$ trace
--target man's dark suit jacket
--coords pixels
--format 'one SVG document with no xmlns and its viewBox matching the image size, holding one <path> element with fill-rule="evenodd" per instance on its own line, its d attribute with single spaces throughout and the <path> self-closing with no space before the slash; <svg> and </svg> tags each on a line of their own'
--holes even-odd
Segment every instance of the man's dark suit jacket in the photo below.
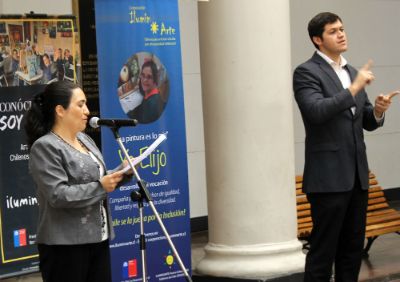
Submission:
<svg viewBox="0 0 400 282">
<path fill-rule="evenodd" d="M 368 174 L 369 173 L 363 129 L 371 131 L 380 126 L 375 119 L 372 106 L 363 88 L 354 98 L 348 89 L 344 89 L 337 75 L 331 66 L 316 52 L 311 59 L 297 67 L 294 73 L 293 86 L 296 100 L 302 115 L 306 133 L 305 148 L 305 163 L 303 179 L 303 189 L 304 193 L 325 192 L 340 192 L 352 190 L 357 171 L 362 189 L 369 189 Z M 357 70 L 346 64 L 352 82 L 357 74 Z M 354 116 L 351 111 L 352 106 L 357 107 Z"/>
</svg>

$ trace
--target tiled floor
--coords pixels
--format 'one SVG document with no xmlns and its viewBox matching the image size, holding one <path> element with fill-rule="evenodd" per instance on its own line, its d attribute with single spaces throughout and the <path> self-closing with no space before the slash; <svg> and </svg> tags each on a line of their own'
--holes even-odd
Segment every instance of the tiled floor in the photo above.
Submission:
<svg viewBox="0 0 400 282">
<path fill-rule="evenodd" d="M 400 282 L 400 234 L 392 233 L 378 237 L 372 245 L 369 258 L 363 260 L 361 272 L 359 277 L 361 281 L 385 281 Z M 400 211 L 400 201 L 393 201 L 388 204 L 393 208 L 394 208 Z"/>
<path fill-rule="evenodd" d="M 359 277 L 359 281 L 366 282 L 400 282 L 400 235 L 395 233 L 384 235 L 377 238 L 371 248 L 369 254 L 369 258 L 363 260 Z M 195 266 L 204 255 L 203 247 L 207 241 L 207 233 L 203 232 L 192 234 L 192 265 Z"/>
<path fill-rule="evenodd" d="M 363 260 L 359 277 L 359 281 L 366 282 L 400 282 L 400 234 L 392 233 L 378 237 L 373 244 L 369 252 L 369 257 Z M 203 247 L 207 242 L 208 239 L 206 231 L 192 234 L 192 266 L 195 267 L 199 261 L 204 255 Z M 391 207 L 400 211 L 400 201 L 389 202 Z"/>
<path fill-rule="evenodd" d="M 364 259 L 359 277 L 361 282 L 400 282 L 400 235 L 395 233 L 380 236 L 374 243 L 370 251 L 370 255 L 368 259 Z M 207 242 L 208 238 L 207 232 L 192 233 L 192 265 L 195 267 L 200 260 L 204 255 L 203 248 Z M 10 279 L 1 280 L 5 282 L 42 282 L 39 274 L 33 274 Z M 400 202 L 391 205 L 400 209 Z"/>
<path fill-rule="evenodd" d="M 393 233 L 379 237 L 374 243 L 371 249 L 369 258 L 363 261 L 360 276 L 360 281 L 365 282 L 400 282 L 400 235 Z M 195 266 L 204 255 L 203 248 L 207 241 L 207 232 L 192 233 L 192 265 Z M 10 279 L 1 280 L 5 282 L 42 282 L 39 274 L 33 274 Z"/>
</svg>

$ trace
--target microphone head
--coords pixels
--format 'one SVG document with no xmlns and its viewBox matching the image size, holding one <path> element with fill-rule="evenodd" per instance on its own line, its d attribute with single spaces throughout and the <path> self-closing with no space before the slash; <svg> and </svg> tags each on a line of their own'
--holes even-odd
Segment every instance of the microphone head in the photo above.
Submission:
<svg viewBox="0 0 400 282">
<path fill-rule="evenodd" d="M 99 119 L 98 117 L 92 117 L 89 121 L 89 125 L 93 128 L 97 128 L 99 127 L 98 123 Z"/>
</svg>

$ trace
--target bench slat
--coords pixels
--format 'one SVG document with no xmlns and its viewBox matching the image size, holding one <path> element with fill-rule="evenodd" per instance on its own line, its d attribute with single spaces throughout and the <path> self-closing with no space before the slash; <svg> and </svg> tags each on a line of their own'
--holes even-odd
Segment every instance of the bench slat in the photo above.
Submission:
<svg viewBox="0 0 400 282">
<path fill-rule="evenodd" d="M 372 205 L 368 206 L 367 211 L 378 210 L 378 209 L 387 208 L 389 207 L 387 203 L 379 203 L 381 204 Z"/>
<path fill-rule="evenodd" d="M 400 213 L 394 212 L 395 213 L 390 213 L 382 215 L 374 216 L 367 217 L 367 225 L 371 225 L 374 224 L 387 222 L 389 221 L 400 220 Z"/>
<path fill-rule="evenodd" d="M 298 224 L 298 227 L 299 229 L 310 228 L 313 226 L 312 222 L 308 222 L 306 223 Z"/>
<path fill-rule="evenodd" d="M 376 179 L 371 179 L 370 177 L 369 182 L 369 186 L 377 185 L 378 183 Z M 296 189 L 302 189 L 302 182 L 297 182 L 297 180 L 295 185 Z"/>
<path fill-rule="evenodd" d="M 297 203 L 297 205 L 305 203 L 308 203 L 308 201 L 306 197 L 297 197 L 296 201 Z"/>
<path fill-rule="evenodd" d="M 400 228 L 400 220 L 393 220 L 395 221 L 391 221 L 383 223 L 368 225 L 367 224 L 366 231 L 371 231 L 375 229 L 381 229 L 390 227 L 397 226 Z"/>
<path fill-rule="evenodd" d="M 310 205 L 308 202 L 304 204 L 301 204 L 297 205 L 297 209 L 298 211 L 305 210 L 310 210 Z"/>
<path fill-rule="evenodd" d="M 397 211 L 393 209 L 380 209 L 382 210 L 372 211 L 367 213 L 367 217 L 372 216 L 386 214 L 394 212 L 398 213 L 397 212 Z"/>
<path fill-rule="evenodd" d="M 368 205 L 372 205 L 386 202 L 386 199 L 384 197 L 380 197 L 380 198 L 369 199 L 368 201 Z"/>
<path fill-rule="evenodd" d="M 298 218 L 297 223 L 298 221 L 298 225 L 299 224 L 307 222 L 312 222 L 312 218 L 309 216 L 301 218 Z"/>
<path fill-rule="evenodd" d="M 374 192 L 383 191 L 382 187 L 378 185 L 379 186 L 371 186 L 370 184 L 368 191 L 370 192 L 368 193 Z"/>
<path fill-rule="evenodd" d="M 369 199 L 377 198 L 382 197 L 384 197 L 384 193 L 383 191 L 379 191 L 375 192 L 370 191 L 368 195 Z"/>
<path fill-rule="evenodd" d="M 298 211 L 297 215 L 298 213 L 298 218 L 300 217 L 309 216 L 311 215 L 311 211 L 310 210 L 307 210 L 303 211 Z"/>
<path fill-rule="evenodd" d="M 395 226 L 388 228 L 384 228 L 377 230 L 368 231 L 366 232 L 366 236 L 367 238 L 370 237 L 382 235 L 390 233 L 397 232 L 400 230 L 400 226 Z"/>
</svg>

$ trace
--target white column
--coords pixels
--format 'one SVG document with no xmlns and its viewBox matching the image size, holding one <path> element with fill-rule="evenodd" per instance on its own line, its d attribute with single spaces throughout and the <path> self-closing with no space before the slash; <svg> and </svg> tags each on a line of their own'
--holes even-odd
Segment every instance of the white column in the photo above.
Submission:
<svg viewBox="0 0 400 282">
<path fill-rule="evenodd" d="M 196 271 L 203 275 L 249 278 L 273 278 L 304 271 L 304 256 L 301 250 L 301 244 L 297 239 L 294 160 L 294 151 L 291 74 L 289 0 L 212 0 L 199 3 L 199 14 L 201 65 L 205 130 L 206 159 L 209 229 L 209 242 L 205 248 L 206 255 L 196 267 Z"/>
</svg>

